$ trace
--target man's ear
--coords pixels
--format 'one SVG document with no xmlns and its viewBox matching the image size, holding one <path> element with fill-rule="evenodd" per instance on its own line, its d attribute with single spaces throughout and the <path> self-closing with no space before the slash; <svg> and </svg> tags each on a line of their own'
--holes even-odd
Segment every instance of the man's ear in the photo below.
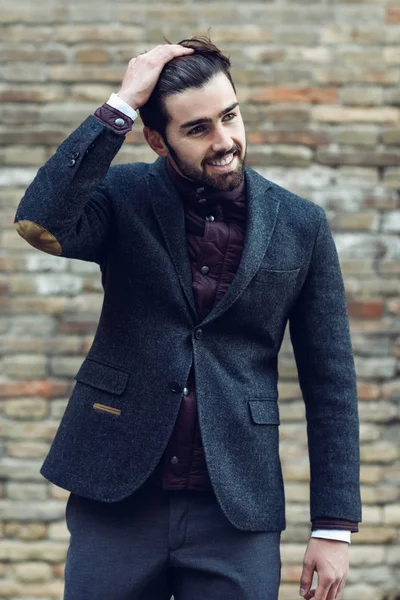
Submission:
<svg viewBox="0 0 400 600">
<path fill-rule="evenodd" d="M 145 138 L 147 142 L 154 152 L 155 152 L 160 156 L 167 156 L 169 153 L 164 141 L 160 133 L 147 127 L 143 127 L 143 133 Z"/>
</svg>

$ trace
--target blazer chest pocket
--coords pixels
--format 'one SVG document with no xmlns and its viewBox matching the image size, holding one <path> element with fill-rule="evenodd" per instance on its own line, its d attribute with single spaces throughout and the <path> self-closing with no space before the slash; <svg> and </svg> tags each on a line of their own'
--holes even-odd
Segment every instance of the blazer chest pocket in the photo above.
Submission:
<svg viewBox="0 0 400 600">
<path fill-rule="evenodd" d="M 252 281 L 255 283 L 266 283 L 272 286 L 290 286 L 296 284 L 297 277 L 300 271 L 300 268 L 298 268 L 287 270 L 275 270 L 261 267 L 256 274 Z"/>
<path fill-rule="evenodd" d="M 279 408 L 276 400 L 250 400 L 249 403 L 249 408 L 253 423 L 263 425 L 280 425 Z"/>
</svg>

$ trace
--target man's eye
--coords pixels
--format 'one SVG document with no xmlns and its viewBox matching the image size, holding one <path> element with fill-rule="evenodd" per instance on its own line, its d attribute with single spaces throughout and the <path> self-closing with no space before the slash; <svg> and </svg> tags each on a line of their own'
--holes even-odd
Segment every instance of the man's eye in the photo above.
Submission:
<svg viewBox="0 0 400 600">
<path fill-rule="evenodd" d="M 227 113 L 229 114 L 225 115 L 225 120 L 231 120 L 235 118 L 236 117 L 236 113 Z"/>
<path fill-rule="evenodd" d="M 188 131 L 188 135 L 193 135 L 204 132 L 204 126 L 199 125 L 201 126 L 197 126 L 192 129 Z"/>
</svg>

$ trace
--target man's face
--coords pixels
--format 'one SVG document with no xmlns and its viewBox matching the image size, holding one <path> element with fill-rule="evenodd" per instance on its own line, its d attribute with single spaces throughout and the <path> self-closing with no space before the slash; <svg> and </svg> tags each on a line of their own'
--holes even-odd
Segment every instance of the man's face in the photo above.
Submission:
<svg viewBox="0 0 400 600">
<path fill-rule="evenodd" d="M 244 174 L 244 164 L 246 153 L 246 142 L 244 125 L 240 112 L 236 95 L 229 80 L 223 73 L 220 73 L 201 88 L 191 88 L 181 93 L 167 97 L 165 101 L 166 109 L 169 115 L 165 142 L 169 151 L 169 158 L 173 166 L 181 175 L 202 185 L 206 185 L 218 190 L 232 190 L 242 182 Z"/>
</svg>

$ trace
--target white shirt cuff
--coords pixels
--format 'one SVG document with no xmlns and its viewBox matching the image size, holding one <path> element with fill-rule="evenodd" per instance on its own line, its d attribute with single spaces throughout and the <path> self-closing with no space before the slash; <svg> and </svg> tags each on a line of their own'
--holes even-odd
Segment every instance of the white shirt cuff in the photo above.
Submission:
<svg viewBox="0 0 400 600">
<path fill-rule="evenodd" d="M 135 110 L 115 93 L 112 93 L 110 97 L 107 102 L 107 104 L 123 113 L 132 119 L 133 121 L 137 119 L 139 115 L 136 110 Z"/>
<path fill-rule="evenodd" d="M 326 529 L 317 529 L 311 532 L 311 537 L 327 539 L 346 542 L 350 544 L 351 542 L 351 531 L 344 530 Z"/>
</svg>

